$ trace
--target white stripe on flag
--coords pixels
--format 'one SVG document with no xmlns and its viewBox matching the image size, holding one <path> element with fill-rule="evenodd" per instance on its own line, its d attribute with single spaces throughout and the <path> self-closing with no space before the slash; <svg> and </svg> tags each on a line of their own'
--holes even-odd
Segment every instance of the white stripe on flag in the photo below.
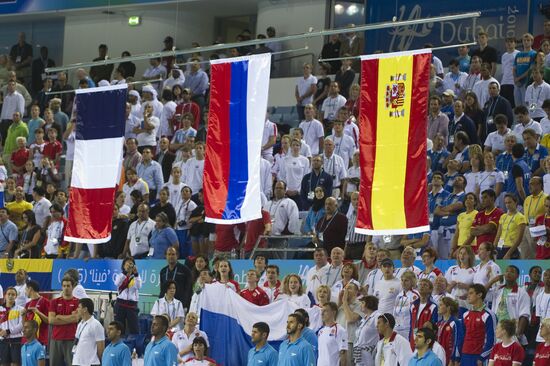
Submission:
<svg viewBox="0 0 550 366">
<path fill-rule="evenodd" d="M 79 188 L 89 189 L 104 188 L 112 188 L 118 183 L 117 179 L 120 175 L 120 162 L 119 158 L 123 149 L 124 137 L 114 138 L 90 140 L 76 140 L 75 146 L 73 172 L 72 177 L 71 186 Z"/>
<path fill-rule="evenodd" d="M 270 72 L 271 66 L 271 54 L 263 54 L 251 56 L 249 62 L 247 92 L 247 129 L 248 151 L 248 174 L 249 176 L 246 193 L 241 210 L 241 217 L 242 221 L 248 221 L 257 219 L 262 217 L 261 212 L 261 189 L 260 185 L 261 155 L 261 144 L 266 116 Z"/>
</svg>

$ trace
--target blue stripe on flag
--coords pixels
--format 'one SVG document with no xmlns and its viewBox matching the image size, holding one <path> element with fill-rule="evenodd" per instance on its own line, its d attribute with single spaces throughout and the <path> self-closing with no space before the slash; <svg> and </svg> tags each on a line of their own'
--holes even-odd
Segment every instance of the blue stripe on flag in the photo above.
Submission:
<svg viewBox="0 0 550 366">
<path fill-rule="evenodd" d="M 90 93 L 76 94 L 77 121 L 76 132 L 76 139 L 83 140 L 91 140 L 98 139 L 115 138 L 124 136 L 125 124 L 125 113 L 127 94 L 127 88 L 122 89 L 118 89 L 94 92 L 92 88 Z"/>
<path fill-rule="evenodd" d="M 210 345 L 209 350 L 209 357 L 217 361 L 219 365 L 227 366 L 238 365 L 247 365 L 248 351 L 254 346 L 251 340 L 251 336 L 247 332 L 251 332 L 253 329 L 247 330 L 243 329 L 236 319 L 224 314 L 215 313 L 202 308 L 200 316 L 200 329 L 204 331 L 208 336 Z M 269 341 L 269 344 L 278 350 L 282 341 Z"/>
<path fill-rule="evenodd" d="M 231 87 L 229 120 L 230 124 L 230 162 L 228 182 L 228 192 L 226 206 L 222 215 L 223 219 L 239 219 L 241 216 L 241 209 L 246 194 L 246 190 L 248 182 L 248 152 L 247 129 L 247 101 L 248 67 L 248 61 L 232 62 L 231 69 Z"/>
</svg>

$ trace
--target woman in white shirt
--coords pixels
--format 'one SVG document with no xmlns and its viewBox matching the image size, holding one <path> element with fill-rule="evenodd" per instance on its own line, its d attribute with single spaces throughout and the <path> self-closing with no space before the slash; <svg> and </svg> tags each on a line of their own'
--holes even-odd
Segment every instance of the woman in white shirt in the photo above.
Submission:
<svg viewBox="0 0 550 366">
<path fill-rule="evenodd" d="M 476 187 L 476 195 L 481 198 L 481 193 L 488 189 L 491 189 L 495 191 L 497 198 L 500 195 L 503 189 L 504 181 L 504 174 L 496 168 L 495 163 L 495 159 L 493 153 L 489 152 L 485 152 L 483 156 L 485 169 L 480 175 Z"/>
<path fill-rule="evenodd" d="M 115 278 L 115 284 L 118 289 L 118 294 L 115 306 L 115 320 L 119 321 L 123 324 L 127 324 L 127 329 L 129 334 L 139 334 L 138 309 L 139 291 L 142 285 L 142 281 L 141 279 L 133 258 L 130 257 L 123 260 L 122 265 L 122 273 L 117 274 Z"/>
<path fill-rule="evenodd" d="M 481 171 L 483 167 L 482 162 L 482 155 L 475 153 L 470 158 L 470 162 L 471 170 L 463 174 L 466 179 L 466 186 L 464 190 L 466 194 L 467 193 L 474 192 L 477 185 L 479 181 L 481 175 Z"/>
<path fill-rule="evenodd" d="M 156 300 L 151 311 L 151 315 L 163 315 L 168 316 L 169 320 L 169 328 L 171 329 L 175 328 L 177 330 L 181 329 L 181 323 L 185 316 L 185 312 L 182 304 L 179 300 L 175 299 L 176 287 L 177 287 L 176 282 L 172 280 L 168 280 L 164 285 L 166 290 L 165 291 L 165 296 Z"/>
<path fill-rule="evenodd" d="M 344 291 L 345 287 L 351 282 L 356 284 L 359 289 L 361 288 L 361 284 L 358 281 L 358 273 L 356 267 L 351 263 L 346 263 L 342 266 L 341 277 L 342 279 L 337 282 L 332 286 L 331 293 L 331 301 L 336 303 L 340 307 L 342 303 L 342 298 Z"/>
<path fill-rule="evenodd" d="M 184 363 L 184 365 L 191 366 L 216 366 L 216 362 L 212 359 L 207 356 L 208 350 L 208 346 L 206 340 L 201 337 L 198 337 L 193 340 L 192 347 L 193 353 L 193 357 Z"/>
<path fill-rule="evenodd" d="M 285 157 L 289 154 L 290 144 L 291 139 L 289 135 L 285 135 L 281 137 L 281 142 L 280 140 L 281 147 L 279 153 L 275 154 L 274 157 L 274 161 L 272 169 L 272 174 L 273 174 L 277 177 L 279 177 L 280 172 L 282 168 L 281 164 Z"/>
<path fill-rule="evenodd" d="M 277 297 L 276 301 L 286 299 L 296 304 L 300 308 L 307 309 L 311 307 L 311 302 L 304 290 L 300 276 L 296 274 L 290 274 L 284 278 L 283 282 L 283 286 L 282 293 Z"/>
<path fill-rule="evenodd" d="M 485 302 L 490 309 L 493 299 L 495 290 L 498 288 L 497 282 L 501 273 L 500 267 L 494 262 L 496 253 L 492 243 L 488 242 L 484 242 L 479 245 L 478 252 L 480 263 L 474 267 L 475 273 L 473 279 L 473 284 L 481 284 L 487 288 L 487 294 L 485 298 Z"/>
<path fill-rule="evenodd" d="M 447 291 L 450 291 L 451 295 L 458 301 L 460 308 L 460 315 L 462 315 L 469 307 L 467 300 L 468 287 L 473 283 L 475 271 L 473 267 L 475 262 L 475 256 L 471 247 L 467 246 L 461 246 L 457 253 L 457 264 L 450 267 L 445 274 L 445 278 L 448 280 L 448 286 Z"/>
<path fill-rule="evenodd" d="M 284 181 L 287 185 L 286 195 L 291 199 L 297 203 L 299 207 L 301 207 L 300 196 L 301 183 L 304 176 L 310 172 L 310 163 L 308 159 L 300 154 L 301 144 L 300 140 L 296 139 L 292 139 L 291 144 L 291 153 L 283 159 L 280 166 L 280 170 L 278 175 L 279 179 Z"/>
<path fill-rule="evenodd" d="M 181 362 L 185 362 L 193 357 L 192 350 L 193 352 L 192 344 L 195 338 L 199 338 L 200 337 L 204 339 L 206 344 L 208 345 L 208 337 L 206 333 L 202 331 L 197 328 L 198 320 L 198 315 L 193 312 L 189 312 L 185 318 L 185 324 L 182 330 L 175 333 L 172 338 L 172 343 L 177 346 L 178 352 L 178 360 Z"/>
<path fill-rule="evenodd" d="M 417 278 L 413 271 L 406 271 L 401 277 L 402 291 L 398 294 L 396 298 L 393 312 L 396 322 L 394 329 L 396 332 L 406 338 L 410 337 L 409 336 L 411 324 L 411 313 L 410 309 L 412 304 L 420 297 L 419 293 L 415 290 L 417 286 Z"/>
<path fill-rule="evenodd" d="M 178 238 L 179 246 L 180 258 L 187 258 L 191 253 L 191 245 L 189 231 L 191 227 L 189 220 L 192 212 L 197 207 L 196 203 L 191 200 L 192 192 L 190 187 L 184 186 L 181 190 L 181 199 L 178 206 L 176 208 L 176 233 Z"/>
<path fill-rule="evenodd" d="M 362 311 L 365 315 L 356 330 L 356 337 L 353 346 L 353 358 L 356 366 L 374 366 L 374 362 L 376 351 L 376 346 L 380 338 L 376 325 L 378 318 L 381 314 L 377 311 L 378 307 L 378 299 L 373 296 L 369 295 L 360 298 L 361 306 Z"/>
</svg>

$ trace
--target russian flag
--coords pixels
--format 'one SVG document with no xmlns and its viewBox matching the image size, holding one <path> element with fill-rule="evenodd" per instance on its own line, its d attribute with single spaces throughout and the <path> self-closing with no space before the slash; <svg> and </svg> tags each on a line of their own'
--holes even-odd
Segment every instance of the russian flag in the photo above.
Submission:
<svg viewBox="0 0 550 366">
<path fill-rule="evenodd" d="M 208 336 L 210 345 L 209 350 L 209 356 L 222 366 L 246 365 L 248 352 L 253 346 L 251 339 L 251 333 L 253 325 L 258 322 L 265 322 L 270 326 L 269 342 L 274 348 L 278 349 L 281 342 L 287 338 L 286 327 L 288 315 L 293 313 L 297 309 L 297 305 L 285 299 L 263 306 L 258 306 L 249 302 L 243 298 L 232 289 L 222 283 L 206 284 L 200 295 L 201 312 L 200 317 L 200 327 Z"/>
<path fill-rule="evenodd" d="M 125 111 L 127 96 L 127 85 L 119 85 L 75 90 L 76 96 L 75 103 L 76 111 L 76 134 L 75 151 L 71 184 L 69 196 L 69 221 L 66 231 L 65 240 L 69 242 L 96 244 L 109 241 L 111 233 L 112 213 L 116 186 L 119 180 L 121 168 L 125 125 Z"/>
<path fill-rule="evenodd" d="M 204 172 L 203 188 L 206 218 L 206 222 L 222 224 L 233 224 L 261 218 L 260 172 L 261 158 L 261 143 L 266 112 L 271 62 L 271 53 L 229 59 L 211 60 L 210 103 Z"/>
</svg>

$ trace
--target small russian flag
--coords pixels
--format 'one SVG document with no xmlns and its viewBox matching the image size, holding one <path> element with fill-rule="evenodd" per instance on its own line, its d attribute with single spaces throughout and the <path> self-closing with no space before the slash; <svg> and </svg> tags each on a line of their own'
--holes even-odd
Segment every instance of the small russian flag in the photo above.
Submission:
<svg viewBox="0 0 550 366">
<path fill-rule="evenodd" d="M 211 66 L 210 103 L 203 188 L 206 218 L 207 222 L 222 224 L 233 224 L 261 218 L 260 172 L 261 158 L 261 143 L 267 105 L 271 60 L 271 53 L 229 59 L 213 60 Z"/>
</svg>

